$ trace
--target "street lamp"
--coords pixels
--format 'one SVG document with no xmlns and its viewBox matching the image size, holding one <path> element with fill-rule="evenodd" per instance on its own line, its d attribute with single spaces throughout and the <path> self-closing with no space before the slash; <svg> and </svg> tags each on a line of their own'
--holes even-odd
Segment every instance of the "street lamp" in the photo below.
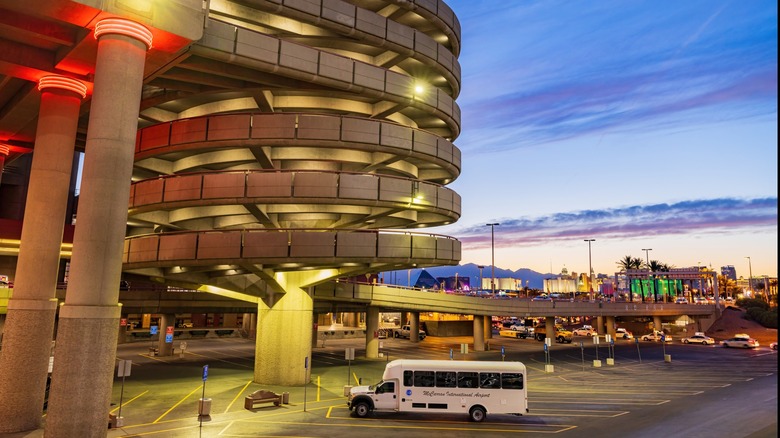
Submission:
<svg viewBox="0 0 780 438">
<path fill-rule="evenodd" d="M 495 296 L 495 271 L 494 250 L 494 227 L 500 225 L 499 223 L 489 223 L 485 225 L 491 227 L 491 293 Z"/>
<path fill-rule="evenodd" d="M 585 239 L 584 241 L 588 242 L 589 254 L 589 276 L 590 298 L 591 301 L 594 300 L 593 279 L 592 275 L 593 273 L 592 269 L 591 246 L 591 242 L 595 242 L 595 239 Z"/>
<path fill-rule="evenodd" d="M 744 257 L 747 258 L 749 262 L 749 275 L 750 273 L 749 284 L 750 294 L 751 298 L 754 298 L 753 288 L 752 277 L 752 268 L 751 257 L 749 256 Z"/>
</svg>

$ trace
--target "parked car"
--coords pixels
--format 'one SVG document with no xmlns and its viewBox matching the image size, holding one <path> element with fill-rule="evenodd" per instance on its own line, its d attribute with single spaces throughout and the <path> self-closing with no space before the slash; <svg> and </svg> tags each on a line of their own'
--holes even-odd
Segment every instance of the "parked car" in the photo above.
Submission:
<svg viewBox="0 0 780 438">
<path fill-rule="evenodd" d="M 675 299 L 675 304 L 689 304 L 688 300 L 684 297 L 679 297 Z"/>
<path fill-rule="evenodd" d="M 777 342 L 773 342 L 769 344 L 771 349 L 776 351 L 778 349 L 777 346 Z"/>
<path fill-rule="evenodd" d="M 747 336 L 740 335 L 736 335 L 735 337 L 721 341 L 721 345 L 726 348 L 758 348 L 760 343 L 756 340 Z"/>
<path fill-rule="evenodd" d="M 629 339 L 633 339 L 633 334 L 629 331 L 624 328 L 616 328 L 616 338 Z"/>
<path fill-rule="evenodd" d="M 698 304 L 700 305 L 705 304 L 709 304 L 706 298 L 702 297 L 695 297 L 694 300 L 694 304 Z"/>
<path fill-rule="evenodd" d="M 707 336 L 702 333 L 697 333 L 692 336 L 688 337 L 682 339 L 682 342 L 686 344 L 693 343 L 697 343 L 707 345 L 714 345 L 715 341 L 713 338 Z"/>
<path fill-rule="evenodd" d="M 596 333 L 595 332 L 591 326 L 585 326 L 574 329 L 572 332 L 574 336 L 592 336 Z"/>
<path fill-rule="evenodd" d="M 514 324 L 509 327 L 510 330 L 514 331 L 518 331 L 526 333 L 528 336 L 532 336 L 534 332 L 534 328 L 520 324 Z"/>
<path fill-rule="evenodd" d="M 664 332 L 655 331 L 651 333 L 643 335 L 640 339 L 643 341 L 659 341 L 670 342 L 672 341 L 672 337 L 663 333 Z"/>
</svg>

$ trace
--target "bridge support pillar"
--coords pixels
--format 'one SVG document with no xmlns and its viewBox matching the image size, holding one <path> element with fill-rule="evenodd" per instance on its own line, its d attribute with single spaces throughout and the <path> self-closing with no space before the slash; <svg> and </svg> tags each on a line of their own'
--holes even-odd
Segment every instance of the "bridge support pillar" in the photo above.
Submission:
<svg viewBox="0 0 780 438">
<path fill-rule="evenodd" d="M 290 386 L 309 383 L 311 368 L 312 335 L 313 319 L 313 300 L 306 286 L 312 281 L 312 277 L 316 275 L 315 271 L 293 272 L 277 273 L 275 279 L 286 293 L 274 295 L 279 298 L 267 305 L 263 300 L 258 303 L 258 321 L 254 373 L 254 382 Z"/>
<path fill-rule="evenodd" d="M 166 339 L 168 327 L 175 328 L 175 314 L 166 313 L 161 316 L 159 331 L 158 348 L 159 356 L 173 356 L 173 342 L 167 343 Z"/>
<path fill-rule="evenodd" d="M 662 329 L 662 322 L 660 316 L 653 316 L 653 322 L 654 330 L 659 331 L 663 330 Z"/>
<path fill-rule="evenodd" d="M 366 358 L 371 359 L 378 358 L 379 348 L 378 329 L 379 331 L 380 313 L 378 307 L 369 307 L 366 312 Z"/>
<path fill-rule="evenodd" d="M 410 339 L 412 343 L 419 343 L 419 337 L 415 334 L 419 333 L 420 325 L 419 316 L 419 312 L 410 312 L 410 322 L 409 320 L 410 328 Z"/>
<path fill-rule="evenodd" d="M 594 327 L 596 331 L 599 335 L 603 335 L 606 333 L 605 329 L 605 325 L 604 316 L 597 316 L 596 321 L 596 326 Z"/>
<path fill-rule="evenodd" d="M 550 343 L 551 342 L 555 339 L 555 317 L 545 317 L 545 337 L 551 339 Z"/>
<path fill-rule="evenodd" d="M 484 316 L 483 318 L 484 332 L 484 339 L 487 340 L 492 339 L 492 317 L 488 316 Z"/>
<path fill-rule="evenodd" d="M 616 337 L 616 320 L 615 316 L 606 316 L 606 333 L 609 334 L 614 340 Z"/>
<path fill-rule="evenodd" d="M 473 317 L 473 347 L 474 351 L 485 351 L 485 343 L 484 322 L 485 316 L 475 315 Z"/>
</svg>

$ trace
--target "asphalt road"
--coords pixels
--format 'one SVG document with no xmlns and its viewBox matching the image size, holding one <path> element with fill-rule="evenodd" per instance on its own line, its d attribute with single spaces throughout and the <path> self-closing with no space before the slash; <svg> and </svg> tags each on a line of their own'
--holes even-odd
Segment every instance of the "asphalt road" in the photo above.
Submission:
<svg viewBox="0 0 780 438">
<path fill-rule="evenodd" d="M 442 432 L 460 437 L 497 437 L 515 433 L 530 437 L 554 435 L 563 437 L 618 436 L 643 437 L 777 437 L 777 353 L 764 346 L 757 350 L 736 350 L 713 346 L 672 344 L 663 346 L 652 342 L 617 341 L 613 352 L 602 343 L 597 350 L 590 338 L 575 337 L 573 344 L 552 344 L 547 356 L 540 341 L 494 337 L 489 351 L 461 353 L 461 343 L 469 343 L 471 338 L 428 338 L 416 345 L 408 340 L 389 339 L 381 341 L 384 358 L 377 360 L 360 359 L 364 349 L 362 340 L 329 340 L 326 346 L 315 348 L 312 358 L 312 383 L 304 387 L 276 387 L 253 383 L 254 342 L 237 338 L 190 341 L 184 356 L 149 357 L 147 343 L 120 345 L 117 359 L 132 360 L 131 376 L 115 379 L 112 413 L 119 414 L 120 397 L 123 426 L 107 430 L 108 437 L 331 437 L 335 436 L 426 437 Z M 484 423 L 471 423 L 465 416 L 441 414 L 375 413 L 365 420 L 352 417 L 346 407 L 342 386 L 379 381 L 386 361 L 398 358 L 474 360 L 502 360 L 508 360 L 520 360 L 527 365 L 530 414 L 523 416 L 489 415 Z M 252 410 L 243 409 L 243 397 L 258 388 L 289 393 L 289 404 L 260 406 Z M 198 400 L 204 396 L 211 401 L 210 416 L 198 417 Z M 354 346 L 356 361 L 346 362 L 344 349 Z M 201 369 L 208 363 L 210 372 L 204 388 Z M 11 437 L 41 437 L 41 430 Z M 614 357 L 615 365 L 606 366 L 607 357 Z M 602 367 L 592 366 L 598 354 Z M 553 365 L 553 372 L 544 371 L 547 364 Z M 671 362 L 664 361 L 664 354 L 670 355 Z"/>
</svg>

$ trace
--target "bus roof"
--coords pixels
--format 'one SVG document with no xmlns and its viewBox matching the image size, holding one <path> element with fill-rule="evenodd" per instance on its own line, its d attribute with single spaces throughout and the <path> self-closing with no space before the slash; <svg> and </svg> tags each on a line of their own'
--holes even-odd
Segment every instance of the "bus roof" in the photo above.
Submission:
<svg viewBox="0 0 780 438">
<path fill-rule="evenodd" d="M 451 370 L 485 372 L 525 372 L 526 368 L 522 362 L 516 361 L 467 361 L 445 360 L 425 360 L 400 359 L 391 361 L 387 364 L 386 369 L 398 367 L 419 370 Z"/>
</svg>

